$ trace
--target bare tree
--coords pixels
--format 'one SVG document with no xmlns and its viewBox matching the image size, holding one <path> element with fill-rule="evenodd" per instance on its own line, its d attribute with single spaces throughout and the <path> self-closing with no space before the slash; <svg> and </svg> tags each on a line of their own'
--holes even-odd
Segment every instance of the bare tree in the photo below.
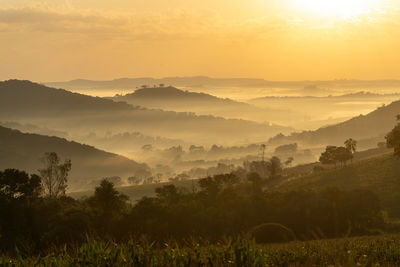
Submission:
<svg viewBox="0 0 400 267">
<path fill-rule="evenodd" d="M 60 163 L 60 159 L 58 155 L 54 152 L 47 152 L 42 160 L 45 165 L 45 169 L 40 169 L 38 170 L 42 179 L 43 186 L 45 192 L 49 198 L 56 198 L 65 194 L 67 186 L 67 180 L 68 174 L 71 169 L 71 160 L 65 160 L 63 164 Z"/>
</svg>

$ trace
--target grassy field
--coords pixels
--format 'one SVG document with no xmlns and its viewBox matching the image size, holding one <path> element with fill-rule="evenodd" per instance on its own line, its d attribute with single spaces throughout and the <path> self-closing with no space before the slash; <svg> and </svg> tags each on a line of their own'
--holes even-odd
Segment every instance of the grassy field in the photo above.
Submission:
<svg viewBox="0 0 400 267">
<path fill-rule="evenodd" d="M 75 249 L 62 249 L 49 254 L 43 257 L 28 258 L 18 255 L 12 258 L 0 257 L 0 266 L 400 266 L 400 236 L 376 236 L 374 237 L 365 237 L 302 242 L 294 242 L 285 244 L 265 245 L 257 245 L 253 242 L 244 240 L 235 241 L 216 246 L 201 246 L 194 244 L 184 247 L 171 244 L 164 244 L 162 248 L 157 248 L 153 245 L 139 245 L 133 242 L 129 242 L 125 244 L 120 244 L 91 241 Z"/>
<path fill-rule="evenodd" d="M 320 171 L 305 175 L 295 177 L 284 181 L 278 184 L 274 185 L 273 190 L 277 190 L 322 189 L 328 187 L 337 187 L 343 190 L 368 189 L 376 193 L 381 200 L 383 208 L 388 211 L 390 217 L 400 218 L 400 159 L 395 158 L 391 155 L 386 155 L 357 162 L 344 167 L 338 167 L 335 169 L 331 169 Z"/>
</svg>

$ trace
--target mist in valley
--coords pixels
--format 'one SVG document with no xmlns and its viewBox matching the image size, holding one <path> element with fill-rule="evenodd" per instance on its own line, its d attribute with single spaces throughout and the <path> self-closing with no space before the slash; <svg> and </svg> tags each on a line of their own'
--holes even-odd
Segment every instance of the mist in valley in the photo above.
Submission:
<svg viewBox="0 0 400 267">
<path fill-rule="evenodd" d="M 236 1 L 150 0 L 145 1 L 35 0 L 1 0 L 0 13 L 0 266 L 400 266 L 400 77 L 398 69 L 400 40 L 400 2 L 393 0 L 240 0 Z"/>
<path fill-rule="evenodd" d="M 91 190 L 101 178 L 111 179 L 119 186 L 172 182 L 194 179 L 248 169 L 250 162 L 258 162 L 276 156 L 285 168 L 292 168 L 317 161 L 327 145 L 341 145 L 350 136 L 358 141 L 358 148 L 363 150 L 374 149 L 385 140 L 385 134 L 394 122 L 398 105 L 398 94 L 373 93 L 371 88 L 385 82 L 359 82 L 351 86 L 364 86 L 365 90 L 347 88 L 340 91 L 348 93 L 332 95 L 330 90 L 320 90 L 316 87 L 294 89 L 302 83 L 286 83 L 287 88 L 279 90 L 280 96 L 272 88 L 260 98 L 260 89 L 255 85 L 251 88 L 241 88 L 243 98 L 223 98 L 217 96 L 226 81 L 226 91 L 232 86 L 248 86 L 252 81 L 229 80 L 207 79 L 211 84 L 205 84 L 207 94 L 198 90 L 188 90 L 161 83 L 156 85 L 142 84 L 129 93 L 103 97 L 93 96 L 98 92 L 110 89 L 113 83 L 97 82 L 91 89 L 91 94 L 76 93 L 78 84 L 71 83 L 68 90 L 58 89 L 27 81 L 10 80 L 1 83 L 1 101 L 0 125 L 23 132 L 56 137 L 89 145 L 101 150 L 117 154 L 146 166 L 145 170 L 131 171 L 110 171 L 108 175 L 90 175 L 82 181 L 82 175 L 87 175 L 88 170 L 73 170 L 69 191 Z M 217 83 L 220 89 L 210 90 L 212 82 Z M 182 79 L 187 86 L 192 79 Z M 387 111 L 393 115 L 383 118 Z M 339 87 L 335 84 L 335 91 L 339 93 Z M 40 155 L 35 154 L 35 163 Z M 372 127 L 380 123 L 383 127 Z M 77 156 L 69 154 L 72 160 Z"/>
</svg>

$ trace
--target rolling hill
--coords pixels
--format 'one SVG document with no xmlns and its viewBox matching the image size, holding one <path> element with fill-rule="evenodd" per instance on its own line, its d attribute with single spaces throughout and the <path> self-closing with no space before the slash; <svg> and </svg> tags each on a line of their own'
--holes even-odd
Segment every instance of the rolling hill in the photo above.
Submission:
<svg viewBox="0 0 400 267">
<path fill-rule="evenodd" d="M 400 94 L 379 94 L 362 91 L 356 93 L 336 95 L 337 96 L 332 95 L 321 97 L 309 96 L 305 93 L 301 94 L 303 96 L 270 96 L 252 99 L 248 101 L 251 104 L 258 107 L 267 107 L 273 109 L 280 107 L 289 107 L 293 110 L 301 110 L 303 119 L 299 115 L 294 116 L 300 120 L 290 125 L 296 126 L 299 125 L 298 129 L 309 130 L 315 130 L 323 126 L 336 124 L 343 122 L 361 114 L 367 114 L 373 111 L 378 107 L 389 104 L 400 99 Z M 320 90 L 318 88 L 314 90 Z"/>
<path fill-rule="evenodd" d="M 111 100 L 74 93 L 61 89 L 50 88 L 43 85 L 28 81 L 18 80 L 9 80 L 0 82 L 0 111 L 1 117 L 11 119 L 17 117 L 29 115 L 31 117 L 36 116 L 53 117 L 61 115 L 65 112 L 69 114 L 85 113 L 107 111 L 109 112 L 134 110 L 133 107 L 125 103 L 117 103 Z"/>
<path fill-rule="evenodd" d="M 388 211 L 390 217 L 400 218 L 400 206 L 397 204 L 400 203 L 400 158 L 395 158 L 392 154 L 372 158 L 360 161 L 343 168 L 334 168 L 316 172 L 309 174 L 289 179 L 274 186 L 271 190 L 298 190 L 321 189 L 328 187 L 336 187 L 345 190 L 367 189 L 377 194 L 381 200 L 383 208 Z"/>
<path fill-rule="evenodd" d="M 135 107 L 126 103 L 69 92 L 65 90 L 51 88 L 27 81 L 9 80 L 0 83 L 0 121 L 12 121 L 25 124 L 30 123 L 38 126 L 65 132 L 72 137 L 86 135 L 91 132 L 103 134 L 109 132 L 113 133 L 140 132 L 146 135 L 160 136 L 169 138 L 186 140 L 197 143 L 219 143 L 226 144 L 251 140 L 261 140 L 281 132 L 291 132 L 291 128 L 236 119 L 227 119 L 211 116 L 198 116 L 192 113 L 177 112 L 149 109 L 141 107 Z"/>
<path fill-rule="evenodd" d="M 369 139 L 373 139 L 380 136 L 382 142 L 383 140 L 382 136 L 386 135 L 396 124 L 396 117 L 400 112 L 400 101 L 395 101 L 388 105 L 379 108 L 365 115 L 361 115 L 340 123 L 320 128 L 314 131 L 306 131 L 299 133 L 293 133 L 288 136 L 277 136 L 269 141 L 271 143 L 283 143 L 298 142 L 311 145 L 325 145 L 329 144 L 334 145 L 343 145 L 344 140 L 351 138 L 358 140 Z M 376 147 L 376 141 L 370 145 Z"/>
<path fill-rule="evenodd" d="M 171 86 L 163 87 L 150 87 L 139 89 L 130 94 L 122 95 L 117 95 L 111 99 L 118 101 L 124 101 L 135 106 L 139 105 L 151 108 L 156 108 L 181 112 L 194 112 L 201 115 L 210 115 L 221 116 L 225 118 L 235 118 L 263 122 L 269 121 L 274 122 L 284 122 L 287 126 L 295 116 L 294 111 L 284 110 L 277 108 L 271 109 L 266 107 L 262 108 L 257 107 L 250 104 L 232 100 L 228 98 L 220 98 L 209 94 L 186 91 Z"/>
<path fill-rule="evenodd" d="M 41 159 L 46 152 L 55 152 L 63 159 L 71 159 L 72 163 L 72 168 L 69 180 L 69 190 L 79 190 L 86 187 L 90 181 L 113 176 L 127 177 L 133 175 L 136 171 L 149 168 L 146 164 L 141 164 L 118 155 L 99 150 L 91 146 L 81 144 L 76 142 L 72 142 L 62 138 L 46 136 L 35 134 L 29 134 L 0 126 L 0 169 L 13 168 L 24 170 L 30 173 L 34 173 L 43 166 Z"/>
</svg>

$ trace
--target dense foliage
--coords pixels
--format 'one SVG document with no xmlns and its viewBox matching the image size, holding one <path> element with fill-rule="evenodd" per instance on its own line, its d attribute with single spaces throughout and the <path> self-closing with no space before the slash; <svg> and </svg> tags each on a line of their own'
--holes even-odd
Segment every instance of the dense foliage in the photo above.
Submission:
<svg viewBox="0 0 400 267">
<path fill-rule="evenodd" d="M 41 196 L 41 184 L 37 176 L 14 170 L 6 170 L 0 173 L 0 224 L 1 250 L 6 251 L 13 251 L 16 246 L 22 251 L 33 253 L 41 251 L 55 245 L 82 243 L 88 236 L 92 236 L 121 241 L 132 239 L 140 240 L 144 238 L 161 244 L 170 240 L 183 243 L 189 240 L 204 240 L 215 243 L 228 237 L 253 237 L 260 242 L 298 240 L 355 235 L 369 233 L 383 226 L 383 219 L 378 198 L 370 191 L 341 191 L 333 188 L 315 192 L 311 191 L 273 192 L 263 190 L 263 180 L 255 173 L 250 174 L 247 181 L 242 181 L 235 174 L 219 175 L 199 180 L 199 190 L 189 192 L 171 185 L 156 189 L 156 197 L 144 197 L 132 207 L 127 201 L 127 197 L 117 191 L 111 182 L 105 180 L 97 187 L 93 196 L 79 201 L 68 197 L 51 198 Z"/>
</svg>

